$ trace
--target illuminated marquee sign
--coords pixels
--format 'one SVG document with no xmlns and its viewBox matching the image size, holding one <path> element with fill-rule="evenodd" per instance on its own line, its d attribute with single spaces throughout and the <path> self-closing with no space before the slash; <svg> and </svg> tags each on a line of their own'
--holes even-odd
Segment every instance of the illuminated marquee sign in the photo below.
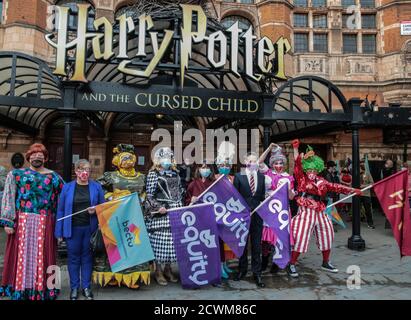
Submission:
<svg viewBox="0 0 411 320">
<path fill-rule="evenodd" d="M 57 50 L 55 75 L 66 76 L 67 50 L 75 49 L 75 59 L 74 72 L 70 79 L 74 81 L 87 82 L 85 71 L 87 42 L 91 41 L 92 50 L 95 59 L 109 61 L 115 56 L 119 62 L 117 69 L 124 74 L 139 77 L 149 78 L 160 62 L 171 45 L 175 44 L 174 37 L 180 36 L 180 67 L 181 86 L 183 86 L 185 73 L 189 67 L 189 61 L 192 55 L 193 45 L 203 43 L 207 44 L 207 59 L 213 69 L 222 70 L 229 60 L 229 70 L 239 78 L 241 72 L 254 81 L 258 81 L 266 74 L 281 79 L 286 79 L 284 68 L 284 57 L 291 49 L 290 44 L 286 38 L 280 37 L 274 44 L 269 38 L 264 37 L 257 41 L 251 26 L 248 30 L 240 30 L 238 21 L 225 31 L 220 30 L 207 34 L 207 18 L 202 6 L 181 4 L 182 14 L 182 26 L 179 35 L 176 31 L 166 29 L 162 35 L 157 32 L 151 31 L 155 25 L 150 15 L 141 14 L 136 21 L 124 14 L 116 18 L 119 32 L 118 39 L 118 52 L 116 56 L 113 50 L 114 41 L 112 24 L 105 16 L 93 21 L 94 29 L 93 33 L 87 30 L 89 4 L 77 4 L 78 10 L 78 21 L 76 36 L 73 40 L 68 41 L 68 20 L 71 8 L 56 6 L 56 11 L 58 19 L 58 32 L 56 42 L 53 41 L 54 34 L 45 35 L 47 42 Z M 133 59 L 128 49 L 128 38 L 130 34 L 138 35 L 138 50 L 134 57 L 147 57 L 146 51 L 148 46 L 152 46 L 153 56 L 144 69 L 139 69 L 132 65 Z M 244 53 L 244 63 L 239 64 L 239 52 L 242 48 Z M 151 41 L 147 42 L 146 34 L 149 34 Z"/>
</svg>

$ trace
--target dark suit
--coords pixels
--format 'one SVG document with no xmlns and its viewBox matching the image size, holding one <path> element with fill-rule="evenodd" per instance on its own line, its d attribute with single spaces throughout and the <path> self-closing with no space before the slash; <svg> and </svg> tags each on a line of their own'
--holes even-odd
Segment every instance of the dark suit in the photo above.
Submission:
<svg viewBox="0 0 411 320">
<path fill-rule="evenodd" d="M 257 181 L 254 181 L 257 187 L 254 196 L 251 190 L 247 175 L 244 173 L 236 173 L 233 183 L 235 187 L 243 197 L 252 211 L 265 199 L 265 182 L 264 184 L 265 176 L 257 171 Z M 249 241 L 251 241 L 251 253 L 252 259 L 251 263 L 252 271 L 255 275 L 261 275 L 261 242 L 263 226 L 263 221 L 257 213 L 254 213 L 251 218 L 250 229 L 249 233 L 250 235 Z M 239 271 L 243 273 L 247 272 L 248 266 L 248 240 L 244 252 L 239 261 Z"/>
</svg>

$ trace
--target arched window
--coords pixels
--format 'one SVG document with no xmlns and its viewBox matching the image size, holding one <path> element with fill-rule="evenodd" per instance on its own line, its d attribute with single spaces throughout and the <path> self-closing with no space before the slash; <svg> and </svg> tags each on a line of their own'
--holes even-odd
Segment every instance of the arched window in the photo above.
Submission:
<svg viewBox="0 0 411 320">
<path fill-rule="evenodd" d="M 76 4 L 82 3 L 86 3 L 90 4 L 91 3 L 85 0 L 62 0 L 57 2 L 57 5 L 67 7 L 71 8 L 70 9 L 70 13 L 68 21 L 68 27 L 71 29 L 75 29 L 77 28 L 78 20 L 78 12 Z M 87 28 L 93 30 L 94 30 L 93 24 L 95 17 L 95 10 L 93 6 L 92 5 L 89 9 L 88 16 Z"/>
<path fill-rule="evenodd" d="M 237 21 L 239 22 L 239 28 L 245 31 L 251 26 L 252 26 L 252 23 L 247 19 L 241 16 L 236 16 L 232 15 L 234 16 L 229 16 L 224 18 L 221 22 L 222 24 L 225 28 L 229 28 L 231 26 Z"/>
</svg>

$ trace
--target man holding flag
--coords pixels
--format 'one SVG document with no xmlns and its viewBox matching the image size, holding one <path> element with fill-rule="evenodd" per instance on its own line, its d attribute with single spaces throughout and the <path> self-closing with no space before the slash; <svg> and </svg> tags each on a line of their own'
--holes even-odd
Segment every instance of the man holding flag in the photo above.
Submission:
<svg viewBox="0 0 411 320">
<path fill-rule="evenodd" d="M 246 169 L 242 172 L 236 174 L 234 180 L 234 186 L 244 198 L 251 210 L 253 210 L 258 207 L 265 197 L 265 178 L 263 174 L 258 171 L 258 159 L 257 155 L 253 153 L 249 153 L 246 157 L 245 161 L 246 165 Z M 250 235 L 252 260 L 251 263 L 254 279 L 258 287 L 262 288 L 266 285 L 262 282 L 261 275 L 262 253 L 261 246 L 261 242 L 263 226 L 263 222 L 260 216 L 255 214 L 251 216 L 250 231 Z M 234 280 L 238 281 L 245 277 L 247 273 L 248 263 L 247 246 L 246 244 L 244 252 L 239 261 L 239 272 Z"/>
<path fill-rule="evenodd" d="M 293 218 L 291 228 L 294 241 L 294 248 L 292 252 L 290 263 L 287 267 L 288 274 L 292 277 L 299 277 L 295 265 L 300 254 L 307 252 L 311 234 L 314 232 L 316 236 L 319 249 L 322 251 L 323 258 L 322 269 L 331 272 L 339 272 L 329 261 L 334 235 L 334 231 L 332 223 L 329 217 L 324 211 L 326 207 L 326 197 L 328 192 L 333 192 L 347 194 L 354 192 L 360 196 L 362 191 L 338 184 L 330 183 L 318 175 L 324 170 L 324 161 L 316 155 L 310 146 L 305 154 L 298 154 L 299 141 L 294 139 L 293 143 L 295 162 L 294 175 L 297 181 L 298 190 L 297 203 L 299 207 L 298 214 Z"/>
</svg>

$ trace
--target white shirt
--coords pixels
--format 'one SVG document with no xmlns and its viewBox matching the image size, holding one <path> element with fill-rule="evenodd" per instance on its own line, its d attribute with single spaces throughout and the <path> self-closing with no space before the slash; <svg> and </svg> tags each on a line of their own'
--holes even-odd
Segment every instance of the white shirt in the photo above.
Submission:
<svg viewBox="0 0 411 320">
<path fill-rule="evenodd" d="M 253 175 L 254 179 L 254 190 L 250 190 L 253 192 L 251 193 L 255 193 L 257 189 L 257 170 L 253 171 L 250 171 L 247 167 L 245 171 L 247 176 L 247 178 L 251 189 L 251 185 L 250 180 L 251 175 Z"/>
</svg>

